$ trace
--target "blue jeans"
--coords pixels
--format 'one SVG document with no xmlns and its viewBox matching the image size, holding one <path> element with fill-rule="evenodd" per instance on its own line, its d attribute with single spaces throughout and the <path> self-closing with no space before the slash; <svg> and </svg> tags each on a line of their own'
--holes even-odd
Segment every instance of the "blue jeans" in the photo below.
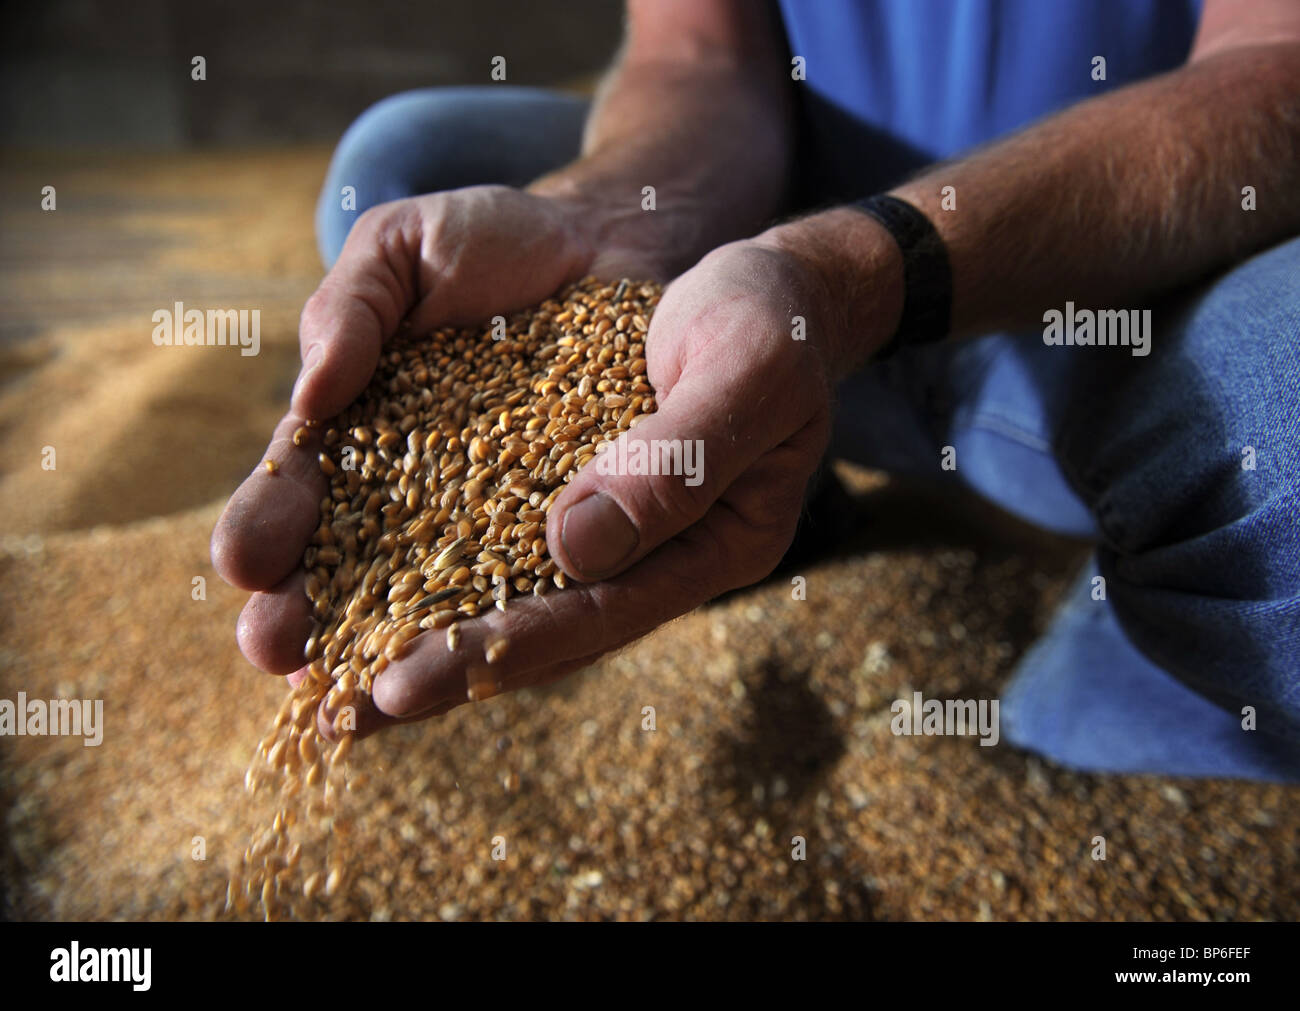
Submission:
<svg viewBox="0 0 1300 1011">
<path fill-rule="evenodd" d="M 994 335 L 906 351 L 851 378 L 841 389 L 832 452 L 868 465 L 960 482 L 1031 523 L 1096 542 L 1095 555 L 1040 641 L 1021 659 L 1001 702 L 1002 734 L 1008 741 L 1073 767 L 1094 770 L 1300 781 L 1300 369 L 1300 239 L 1291 239 L 1153 307 L 1150 355 L 1135 358 L 1126 347 L 1047 347 L 1040 332 Z M 370 109 L 347 131 L 332 161 L 317 212 L 318 239 L 325 264 L 333 263 L 357 214 L 372 204 L 415 194 L 479 183 L 523 184 L 576 156 L 587 104 L 580 99 L 506 87 L 433 89 L 394 96 Z M 816 176 L 843 178 L 877 139 L 846 126 L 841 165 L 803 171 L 801 199 L 810 203 L 840 195 Z M 340 191 L 355 186 L 357 211 L 341 210 Z M 945 446 L 955 451 L 956 470 L 940 467 Z M 888 184 L 873 178 L 864 190 Z"/>
</svg>

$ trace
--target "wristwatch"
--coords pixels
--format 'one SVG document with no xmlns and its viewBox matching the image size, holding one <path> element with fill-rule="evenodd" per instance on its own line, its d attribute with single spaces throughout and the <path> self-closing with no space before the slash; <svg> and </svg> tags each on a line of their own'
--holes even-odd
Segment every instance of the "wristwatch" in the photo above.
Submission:
<svg viewBox="0 0 1300 1011">
<path fill-rule="evenodd" d="M 888 343 L 873 357 L 878 360 L 889 357 L 907 345 L 932 343 L 948 336 L 951 321 L 952 283 L 951 269 L 945 245 L 934 226 L 918 209 L 903 200 L 887 195 L 876 195 L 848 205 L 874 218 L 892 234 L 903 256 L 904 302 L 898 327 Z"/>
</svg>

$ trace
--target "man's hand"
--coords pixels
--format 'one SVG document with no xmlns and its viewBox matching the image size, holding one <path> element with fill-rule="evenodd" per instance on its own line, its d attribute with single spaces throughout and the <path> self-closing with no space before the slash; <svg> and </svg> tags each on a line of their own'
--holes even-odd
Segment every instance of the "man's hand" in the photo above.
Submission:
<svg viewBox="0 0 1300 1011">
<path fill-rule="evenodd" d="M 380 205 L 359 217 L 336 264 L 304 307 L 299 333 L 303 363 L 287 413 L 275 430 L 265 456 L 279 464 L 275 476 L 259 466 L 231 497 L 212 538 L 212 559 L 217 572 L 230 583 L 254 592 L 240 619 L 237 639 L 251 663 L 280 675 L 300 669 L 310 617 L 301 564 L 303 552 L 318 525 L 318 505 L 327 488 L 316 461 L 319 435 L 313 430 L 305 447 L 295 447 L 290 438 L 307 418 L 326 419 L 342 410 L 364 389 L 374 370 L 383 344 L 405 320 L 420 333 L 440 326 L 477 322 L 542 301 L 567 282 L 593 272 L 608 277 L 661 277 L 662 269 L 644 257 L 605 243 L 598 249 L 585 224 L 593 219 L 565 202 L 498 186 L 479 186 Z"/>
<path fill-rule="evenodd" d="M 824 352 L 844 347 L 844 334 L 832 333 L 843 313 L 819 270 L 778 230 L 755 241 L 733 243 L 714 251 L 670 286 L 654 316 L 647 341 L 648 371 L 660 408 L 621 438 L 629 443 L 697 440 L 704 453 L 697 484 L 682 474 L 638 475 L 604 473 L 593 463 L 576 476 L 549 513 L 548 544 L 551 555 L 578 583 L 559 593 L 510 601 L 508 609 L 464 623 L 461 646 L 449 653 L 442 632 L 424 633 L 404 658 L 391 664 L 375 682 L 374 701 L 385 718 L 407 718 L 442 713 L 466 700 L 467 683 L 491 674 L 502 690 L 549 683 L 725 591 L 757 581 L 776 566 L 793 537 L 807 483 L 819 463 L 829 435 L 832 377 L 839 371 Z M 482 660 L 485 641 L 504 635 L 511 643 L 505 658 L 489 669 Z M 858 320 L 863 336 L 880 344 L 893 321 Z M 795 315 L 804 317 L 803 340 L 795 339 Z"/>
<path fill-rule="evenodd" d="M 345 407 L 368 382 L 382 345 L 404 318 L 419 332 L 448 324 L 475 322 L 535 303 L 576 277 L 667 279 L 718 244 L 749 233 L 778 212 L 790 164 L 790 95 L 778 33 L 771 19 L 755 17 L 744 0 L 640 0 L 629 7 L 628 32 L 618 66 L 600 88 L 578 161 L 532 184 L 526 193 L 495 187 L 477 187 L 379 206 L 361 216 L 336 264 L 304 311 L 301 338 L 304 363 L 289 412 L 276 429 L 267 456 L 279 465 L 275 477 L 260 468 L 234 494 L 213 535 L 212 561 L 224 579 L 255 592 L 239 621 L 238 639 L 247 658 L 269 672 L 299 672 L 310 621 L 301 568 L 302 551 L 315 529 L 324 483 L 316 465 L 317 433 L 296 448 L 290 438 L 306 418 L 326 419 Z M 520 641 L 503 666 L 507 685 L 543 680 L 580 665 L 623 641 L 694 605 L 685 599 L 632 627 L 594 606 L 585 589 L 556 596 L 555 610 L 529 602 L 513 604 L 506 629 Z M 526 665 L 527 643 L 550 627 L 592 644 L 590 656 Z M 451 670 L 446 659 L 425 664 L 424 685 L 454 681 L 463 700 L 465 670 Z M 651 376 L 680 374 L 667 337 L 660 367 L 651 351 Z M 663 524 L 638 537 L 635 555 L 648 551 Z M 681 567 L 645 559 L 651 576 Z M 562 607 L 583 610 L 580 624 L 566 623 Z M 655 211 L 643 209 L 647 186 L 658 194 Z M 380 708 L 406 712 L 401 698 L 391 697 Z M 696 488 L 682 498 L 703 505 Z M 702 544 L 696 561 L 709 557 L 710 544 Z M 695 536 L 711 537 L 712 522 Z M 400 697 L 401 677 L 389 683 Z"/>
</svg>

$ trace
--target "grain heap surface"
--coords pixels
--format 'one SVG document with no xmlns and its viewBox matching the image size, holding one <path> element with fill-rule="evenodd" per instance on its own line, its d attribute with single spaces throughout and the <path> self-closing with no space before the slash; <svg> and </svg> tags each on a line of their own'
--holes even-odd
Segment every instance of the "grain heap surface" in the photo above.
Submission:
<svg viewBox="0 0 1300 1011">
<path fill-rule="evenodd" d="M 587 672 L 372 736 L 357 749 L 372 777 L 348 843 L 368 858 L 333 898 L 303 912 L 314 919 L 877 919 L 1298 919 L 1300 912 L 1300 786 L 1081 773 L 974 738 L 893 736 L 889 703 L 918 689 L 933 697 L 995 698 L 1083 556 L 1077 547 L 1018 528 L 996 540 L 971 497 L 948 490 L 933 496 L 839 465 L 853 496 L 835 558 L 805 568 L 807 600 L 792 600 L 789 582 L 773 581 L 682 617 Z M 242 658 L 232 632 L 248 595 L 221 582 L 209 562 L 209 538 L 230 490 L 257 461 L 299 369 L 297 314 L 320 279 L 310 221 L 331 150 L 248 152 L 233 172 L 227 152 L 53 159 L 4 168 L 0 323 L 12 340 L 0 347 L 3 535 L 0 539 L 0 698 L 103 699 L 104 742 L 92 748 L 74 736 L 0 738 L 0 918 L 53 920 L 207 919 L 249 914 L 223 913 L 228 865 L 246 844 L 249 821 L 237 803 L 249 753 L 285 688 Z M 261 357 L 154 349 L 146 333 L 161 290 L 199 306 L 226 295 L 264 306 Z M 94 213 L 47 214 L 26 197 L 54 178 Z M 42 471 L 40 446 L 59 447 L 58 471 Z M 808 838 L 807 861 L 791 860 L 792 835 Z M 1090 858 L 1096 834 L 1108 839 L 1108 860 Z M 657 730 L 643 730 L 645 705 L 657 708 Z"/>
<path fill-rule="evenodd" d="M 1300 913 L 1300 788 L 1271 784 L 1074 773 L 1002 744 L 984 749 L 975 738 L 893 736 L 889 703 L 917 689 L 936 697 L 998 697 L 1007 674 L 1046 618 L 1061 586 L 1062 555 L 971 544 L 946 499 L 928 506 L 884 488 L 854 498 L 856 535 L 840 558 L 808 569 L 808 600 L 792 601 L 789 583 L 771 583 L 683 617 L 626 650 L 550 687 L 512 692 L 430 721 L 395 727 L 358 744 L 371 780 L 353 814 L 349 847 L 367 858 L 352 864 L 346 888 L 301 910 L 307 919 L 974 919 L 1295 919 Z M 220 582 L 207 561 L 207 542 L 223 502 L 204 509 L 123 527 L 48 536 L 39 554 L 0 561 L 0 697 L 105 699 L 105 742 L 91 749 L 74 737 L 9 737 L 0 742 L 0 908 L 9 919 L 208 919 L 260 913 L 223 913 L 228 860 L 246 846 L 249 821 L 237 800 L 249 752 L 285 687 L 241 658 L 231 633 L 247 595 Z M 950 541 L 920 544 L 899 534 L 942 529 Z M 808 860 L 790 859 L 794 834 L 808 838 Z M 207 600 L 190 596 L 195 574 L 208 577 Z M 1097 834 L 1108 839 L 1108 860 L 1090 859 Z M 657 708 L 657 730 L 642 730 L 646 704 Z M 506 839 L 505 860 L 493 858 L 496 837 Z M 87 584 L 87 570 L 112 574 Z"/>
<path fill-rule="evenodd" d="M 625 281 L 615 286 L 589 277 L 532 310 L 480 330 L 441 330 L 427 336 L 403 333 L 385 349 L 369 387 L 343 414 L 322 426 L 312 422 L 294 432 L 293 443 L 307 452 L 320 446 L 319 461 L 330 488 L 320 503 L 320 523 L 303 560 L 315 624 L 304 651 L 309 673 L 287 696 L 245 779 L 250 791 L 278 782 L 282 803 L 267 827 L 256 834 L 227 893 L 232 907 L 259 896 L 264 914 L 271 917 L 289 889 L 309 898 L 338 891 L 346 870 L 335 845 L 329 868 L 302 867 L 303 844 L 290 838 L 302 812 L 316 823 L 321 839 L 340 832 L 338 790 L 361 785 L 346 769 L 361 708 L 369 706 L 373 680 L 425 630 L 446 628 L 448 648 L 458 648 L 457 624 L 493 607 L 504 610 L 512 596 L 564 589 L 566 579 L 546 550 L 546 514 L 566 483 L 594 457 L 601 442 L 615 438 L 656 408 L 647 377 L 644 343 L 659 286 Z M 498 693 L 493 667 L 509 645 L 499 638 L 488 641 L 483 660 L 469 664 L 467 695 L 474 702 Z M 318 731 L 316 716 L 323 701 L 338 743 L 328 742 Z"/>
</svg>

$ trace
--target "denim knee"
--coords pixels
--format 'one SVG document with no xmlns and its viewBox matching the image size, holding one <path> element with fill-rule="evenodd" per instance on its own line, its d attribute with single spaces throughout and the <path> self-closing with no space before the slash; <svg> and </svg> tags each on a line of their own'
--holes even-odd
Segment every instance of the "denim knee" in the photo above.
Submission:
<svg viewBox="0 0 1300 1011">
<path fill-rule="evenodd" d="M 1197 691 L 1265 731 L 1300 741 L 1300 446 L 1300 400 L 1300 238 L 1254 256 L 1164 313 L 1170 324 L 1155 333 L 1152 356 L 1139 362 L 1114 359 L 1082 375 L 1061 453 L 1103 533 L 1098 559 L 1106 592 L 1127 635 L 1150 659 Z"/>
<path fill-rule="evenodd" d="M 486 183 L 521 185 L 565 163 L 578 153 L 588 103 L 585 99 L 532 88 L 501 86 L 423 88 L 387 97 L 366 110 L 345 132 L 332 158 L 318 203 L 316 216 L 318 244 L 325 266 L 333 264 L 355 219 L 371 206 L 420 194 Z"/>
</svg>

